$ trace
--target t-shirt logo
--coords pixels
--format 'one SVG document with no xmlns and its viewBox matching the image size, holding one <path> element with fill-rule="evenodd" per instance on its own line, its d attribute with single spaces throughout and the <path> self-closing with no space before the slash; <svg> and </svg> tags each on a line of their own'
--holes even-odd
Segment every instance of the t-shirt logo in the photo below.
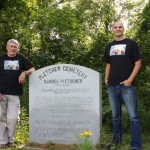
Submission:
<svg viewBox="0 0 150 150">
<path fill-rule="evenodd" d="M 126 45 L 127 44 L 120 44 L 112 46 L 111 47 L 110 52 L 110 56 L 119 55 L 125 55 Z"/>
<path fill-rule="evenodd" d="M 19 61 L 17 60 L 12 60 L 14 61 L 10 60 L 5 60 L 4 63 L 4 70 L 19 70 Z"/>
</svg>

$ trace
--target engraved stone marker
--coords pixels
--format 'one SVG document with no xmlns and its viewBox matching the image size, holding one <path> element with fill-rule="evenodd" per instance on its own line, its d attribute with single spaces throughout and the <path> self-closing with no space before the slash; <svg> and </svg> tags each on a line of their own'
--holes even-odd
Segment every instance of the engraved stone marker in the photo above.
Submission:
<svg viewBox="0 0 150 150">
<path fill-rule="evenodd" d="M 77 144 L 77 136 L 87 128 L 92 134 L 91 139 L 94 144 L 98 143 L 100 139 L 101 112 L 101 85 L 100 74 L 97 72 L 88 68 L 76 65 L 68 64 L 59 64 L 45 67 L 38 70 L 31 74 L 29 78 L 29 130 L 30 142 L 42 144 L 46 143 L 51 142 L 58 144 Z"/>
</svg>

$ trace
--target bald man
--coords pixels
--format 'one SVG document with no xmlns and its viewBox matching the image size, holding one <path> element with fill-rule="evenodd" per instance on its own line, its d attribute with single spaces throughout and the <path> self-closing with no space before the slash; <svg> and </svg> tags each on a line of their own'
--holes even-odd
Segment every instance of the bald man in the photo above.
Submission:
<svg viewBox="0 0 150 150">
<path fill-rule="evenodd" d="M 112 141 L 106 145 L 106 149 L 111 149 L 112 146 L 116 145 L 121 144 L 122 140 L 121 118 L 121 105 L 124 104 L 126 108 L 130 118 L 131 132 L 131 139 L 130 143 L 131 147 L 132 150 L 140 150 L 142 146 L 141 136 L 140 131 L 140 127 L 138 114 L 137 109 L 137 101 L 134 80 L 139 71 L 141 67 L 141 64 L 139 48 L 138 44 L 133 40 L 128 38 L 125 38 L 124 33 L 124 27 L 121 21 L 116 21 L 112 26 L 113 41 L 106 46 L 105 54 L 104 55 L 104 59 L 106 63 L 105 74 L 105 84 L 107 85 L 108 89 L 109 100 L 112 112 L 112 123 L 113 125 L 112 130 L 113 134 Z"/>
</svg>

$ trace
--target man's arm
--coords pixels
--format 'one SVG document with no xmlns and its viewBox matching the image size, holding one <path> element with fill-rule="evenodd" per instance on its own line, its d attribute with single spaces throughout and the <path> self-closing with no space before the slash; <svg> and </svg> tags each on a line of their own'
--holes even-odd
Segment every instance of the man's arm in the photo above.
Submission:
<svg viewBox="0 0 150 150">
<path fill-rule="evenodd" d="M 2 94 L 0 92 L 0 102 L 2 99 Z"/>
<path fill-rule="evenodd" d="M 131 74 L 128 79 L 120 83 L 121 84 L 125 84 L 123 85 L 130 86 L 131 85 L 134 79 L 138 73 L 141 67 L 141 60 L 139 60 L 135 62 L 135 65 Z"/>
<path fill-rule="evenodd" d="M 24 83 L 25 79 L 26 74 L 27 75 L 31 75 L 30 74 L 35 71 L 35 69 L 33 67 L 27 70 L 28 71 L 23 71 L 20 75 L 18 81 L 19 79 L 19 83 Z"/>
<path fill-rule="evenodd" d="M 107 63 L 105 69 L 105 82 L 106 86 L 108 83 L 109 74 L 110 70 L 110 64 Z"/>
<path fill-rule="evenodd" d="M 36 70 L 32 67 L 33 68 L 30 68 L 29 70 L 22 72 L 26 75 L 29 75 Z"/>
</svg>

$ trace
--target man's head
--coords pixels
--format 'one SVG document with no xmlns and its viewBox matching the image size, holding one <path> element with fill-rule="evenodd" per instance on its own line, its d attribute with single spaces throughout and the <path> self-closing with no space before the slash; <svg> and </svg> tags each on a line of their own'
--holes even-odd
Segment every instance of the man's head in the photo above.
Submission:
<svg viewBox="0 0 150 150">
<path fill-rule="evenodd" d="M 11 40 L 8 40 L 6 47 L 7 51 L 7 55 L 10 57 L 15 57 L 16 55 L 19 50 L 19 42 L 18 41 L 14 39 L 9 39 Z"/>
<path fill-rule="evenodd" d="M 120 39 L 123 38 L 124 26 L 122 22 L 120 21 L 115 21 L 112 26 L 112 32 L 114 36 L 114 38 Z"/>
</svg>

